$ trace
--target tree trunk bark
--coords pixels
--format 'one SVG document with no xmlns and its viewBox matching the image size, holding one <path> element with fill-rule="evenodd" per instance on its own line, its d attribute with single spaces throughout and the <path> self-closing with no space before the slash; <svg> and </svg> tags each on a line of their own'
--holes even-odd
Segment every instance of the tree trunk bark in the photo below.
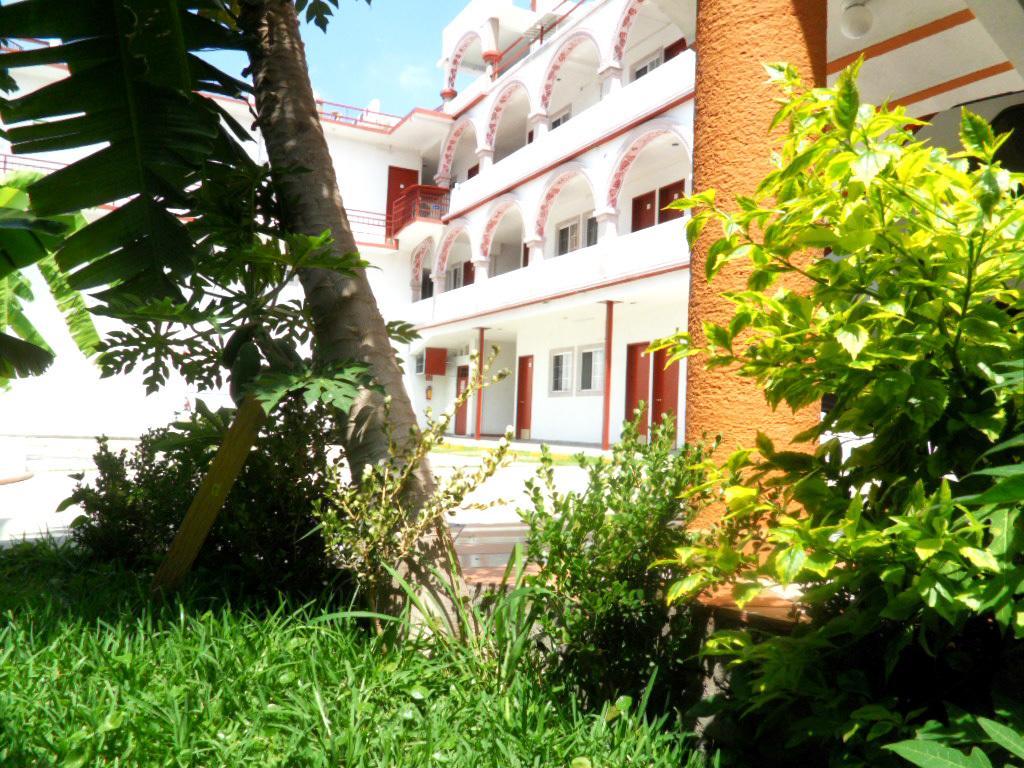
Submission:
<svg viewBox="0 0 1024 768">
<path fill-rule="evenodd" d="M 311 85 L 295 7 L 291 0 L 244 1 L 240 24 L 249 39 L 249 58 L 254 86 L 257 117 L 282 205 L 284 224 L 291 231 L 313 236 L 330 230 L 334 247 L 341 255 L 358 251 L 345 211 Z M 364 391 L 348 413 L 341 438 L 354 480 L 358 481 L 366 466 L 390 455 L 388 428 L 395 443 L 401 448 L 417 440 L 419 433 L 414 412 L 403 382 L 402 372 L 364 269 L 349 277 L 321 269 L 306 269 L 299 275 L 314 323 L 315 353 L 322 361 L 359 360 L 371 366 L 372 376 L 391 400 L 387 415 L 382 394 Z M 407 487 L 406 508 L 418 511 L 435 487 L 429 464 L 422 464 Z M 447 572 L 450 532 L 442 520 L 432 540 L 424 543 L 424 560 Z M 410 571 L 406 576 L 422 587 L 431 580 L 427 574 Z M 435 597 L 446 611 L 450 608 L 442 594 Z"/>
</svg>

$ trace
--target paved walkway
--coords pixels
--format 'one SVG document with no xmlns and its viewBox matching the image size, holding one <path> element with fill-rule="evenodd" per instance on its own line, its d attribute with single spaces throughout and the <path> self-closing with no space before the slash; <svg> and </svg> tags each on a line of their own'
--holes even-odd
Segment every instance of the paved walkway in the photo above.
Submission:
<svg viewBox="0 0 1024 768">
<path fill-rule="evenodd" d="M 29 473 L 33 476 L 26 481 L 0 486 L 0 542 L 43 536 L 48 533 L 59 538 L 67 534 L 68 526 L 81 512 L 76 506 L 57 513 L 57 506 L 71 494 L 76 482 L 70 475 L 83 472 L 87 482 L 95 480 L 96 472 L 91 458 L 96 446 L 94 438 L 60 437 L 20 437 L 0 435 L 0 479 Z M 517 525 L 520 521 L 517 509 L 530 503 L 525 491 L 525 483 L 538 469 L 539 444 L 513 443 L 513 451 L 518 458 L 502 469 L 467 500 L 467 504 L 450 518 L 456 535 L 461 535 L 466 526 L 493 525 Z M 471 469 L 479 465 L 483 451 L 494 444 L 453 437 L 446 446 L 431 455 L 432 467 L 438 476 L 445 477 L 458 467 Z M 568 456 L 578 451 L 595 456 L 601 452 L 593 448 L 570 446 L 552 446 L 552 452 L 559 458 L 555 470 L 556 483 L 561 491 L 580 490 L 586 485 L 586 472 L 577 466 L 568 464 Z M 111 450 L 129 449 L 135 443 L 130 438 L 110 440 Z"/>
</svg>

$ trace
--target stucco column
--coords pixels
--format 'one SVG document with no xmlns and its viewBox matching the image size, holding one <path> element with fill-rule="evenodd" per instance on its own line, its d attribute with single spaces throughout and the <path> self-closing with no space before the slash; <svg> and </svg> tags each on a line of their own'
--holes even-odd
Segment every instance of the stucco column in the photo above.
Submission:
<svg viewBox="0 0 1024 768">
<path fill-rule="evenodd" d="M 479 172 L 483 172 L 491 167 L 493 163 L 494 152 L 493 148 L 478 148 L 476 151 L 476 155 L 479 165 Z"/>
<path fill-rule="evenodd" d="M 434 178 L 435 184 L 439 187 L 445 188 L 449 188 L 451 183 L 451 175 L 436 174 Z"/>
<path fill-rule="evenodd" d="M 824 85 L 826 58 L 826 2 L 815 0 L 699 0 L 696 37 L 700 46 L 697 58 L 695 104 L 694 191 L 716 188 L 719 201 L 729 207 L 737 195 L 752 195 L 758 182 L 769 172 L 773 142 L 768 131 L 779 93 L 767 83 L 762 63 L 784 61 L 796 66 L 808 82 Z M 788 446 L 792 436 L 817 422 L 817 408 L 794 414 L 783 404 L 773 413 L 757 384 L 721 369 L 710 370 L 696 357 L 687 364 L 686 438 L 691 441 L 722 434 L 722 455 L 736 448 L 753 446 L 757 430 L 768 434 L 780 449 Z M 724 268 L 709 286 L 705 276 L 706 255 L 721 229 L 710 224 L 692 251 L 690 275 L 689 330 L 698 345 L 705 341 L 701 325 L 707 320 L 726 325 L 733 315 L 733 306 L 719 295 L 725 291 L 745 289 L 749 269 L 740 263 Z"/>
<path fill-rule="evenodd" d="M 618 236 L 618 227 L 619 213 L 616 209 L 606 208 L 595 211 L 595 218 L 598 224 L 598 243 L 610 238 L 614 238 Z"/>
<path fill-rule="evenodd" d="M 597 73 L 601 84 L 601 90 L 602 96 L 606 96 L 618 90 L 622 87 L 622 66 L 618 63 L 609 63 L 601 67 Z"/>
<path fill-rule="evenodd" d="M 528 130 L 533 131 L 533 140 L 536 141 L 548 133 L 549 129 L 548 114 L 544 111 L 540 111 L 532 113 L 528 116 Z"/>
<path fill-rule="evenodd" d="M 445 278 L 443 274 L 435 274 L 431 276 L 434 288 L 433 295 L 434 297 L 444 292 L 445 286 Z"/>
<path fill-rule="evenodd" d="M 474 268 L 474 283 L 478 283 L 486 281 L 489 277 L 489 271 L 490 259 L 481 257 L 472 259 L 472 263 Z"/>
<path fill-rule="evenodd" d="M 535 235 L 530 239 L 524 240 L 524 245 L 528 246 L 529 260 L 529 267 L 536 267 L 544 261 L 544 240 Z"/>
</svg>

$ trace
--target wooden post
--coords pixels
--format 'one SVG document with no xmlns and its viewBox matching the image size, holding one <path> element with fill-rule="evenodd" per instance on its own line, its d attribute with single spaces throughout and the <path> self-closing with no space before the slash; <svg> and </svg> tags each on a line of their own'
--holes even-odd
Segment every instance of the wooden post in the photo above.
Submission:
<svg viewBox="0 0 1024 768">
<path fill-rule="evenodd" d="M 155 575 L 151 588 L 153 592 L 174 590 L 189 571 L 244 465 L 266 417 L 262 405 L 250 395 L 242 403 L 189 508 L 170 548 Z"/>
</svg>

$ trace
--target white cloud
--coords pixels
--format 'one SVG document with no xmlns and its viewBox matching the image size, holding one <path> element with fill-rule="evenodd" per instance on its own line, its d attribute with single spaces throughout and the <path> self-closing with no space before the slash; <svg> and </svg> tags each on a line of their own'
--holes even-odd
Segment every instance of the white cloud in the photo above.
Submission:
<svg viewBox="0 0 1024 768">
<path fill-rule="evenodd" d="M 403 90 L 410 91 L 416 91 L 421 89 L 428 88 L 433 84 L 433 73 L 425 67 L 418 65 L 414 65 L 410 64 L 405 66 L 398 75 L 398 84 Z"/>
</svg>

